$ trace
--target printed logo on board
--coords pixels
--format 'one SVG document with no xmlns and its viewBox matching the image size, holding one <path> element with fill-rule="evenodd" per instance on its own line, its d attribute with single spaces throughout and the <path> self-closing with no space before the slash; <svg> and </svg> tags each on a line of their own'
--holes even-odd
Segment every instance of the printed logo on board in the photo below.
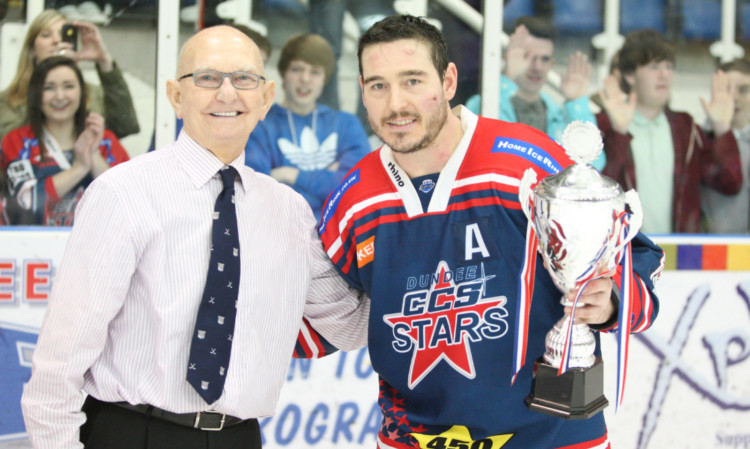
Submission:
<svg viewBox="0 0 750 449">
<path fill-rule="evenodd" d="M 633 335 L 641 341 L 661 360 L 654 378 L 650 404 L 643 417 L 643 425 L 638 436 L 637 449 L 647 449 L 653 447 L 649 443 L 658 426 L 659 420 L 663 418 L 661 411 L 668 399 L 668 392 L 673 380 L 680 379 L 696 391 L 701 401 L 710 401 L 723 410 L 750 411 L 750 394 L 732 382 L 731 377 L 737 376 L 750 361 L 750 332 L 746 326 L 730 328 L 717 326 L 717 330 L 705 333 L 700 340 L 713 365 L 713 370 L 702 370 L 681 356 L 688 343 L 691 331 L 699 316 L 704 305 L 712 294 L 708 283 L 697 287 L 686 300 L 684 308 L 672 332 L 665 336 L 653 331 Z M 734 444 L 747 438 L 749 434 L 717 433 L 716 438 L 720 444 L 716 446 L 747 447 Z M 750 317 L 750 279 L 738 284 L 736 289 L 742 299 Z M 706 374 L 712 371 L 713 376 Z"/>
<path fill-rule="evenodd" d="M 0 322 L 0 359 L 5 360 L 0 376 L 0 402 L 6 405 L 5 410 L 0 412 L 0 441 L 22 437 L 26 432 L 20 405 L 19 407 L 24 385 L 30 379 L 31 373 L 32 357 L 38 335 L 38 331 L 18 325 Z"/>
</svg>

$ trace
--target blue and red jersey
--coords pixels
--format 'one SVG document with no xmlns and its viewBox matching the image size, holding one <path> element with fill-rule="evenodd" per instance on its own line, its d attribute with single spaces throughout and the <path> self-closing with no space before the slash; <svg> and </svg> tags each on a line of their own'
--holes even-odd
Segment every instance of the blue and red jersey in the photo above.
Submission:
<svg viewBox="0 0 750 449">
<path fill-rule="evenodd" d="M 72 226 L 74 211 L 86 187 L 93 179 L 89 174 L 65 195 L 58 195 L 51 178 L 63 170 L 53 157 L 42 157 L 37 137 L 32 133 L 31 126 L 27 125 L 9 132 L 2 140 L 2 170 L 6 173 L 10 196 L 15 199 L 23 190 L 24 185 L 33 185 L 31 196 L 27 209 L 31 212 L 33 222 L 24 224 L 39 224 L 53 226 Z M 110 167 L 128 160 L 129 156 L 115 135 L 110 130 L 105 130 L 99 145 L 100 153 Z M 72 151 L 64 152 L 68 162 L 72 164 Z"/>
<path fill-rule="evenodd" d="M 524 125 L 482 118 L 462 108 L 463 138 L 441 173 L 413 180 L 401 169 L 387 145 L 367 156 L 354 167 L 327 200 L 319 229 L 326 251 L 349 284 L 368 293 L 372 301 L 369 328 L 369 350 L 373 367 L 380 377 L 380 403 L 384 416 L 378 442 L 381 447 L 494 449 L 535 448 L 605 448 L 609 446 L 604 418 L 601 412 L 588 420 L 564 420 L 528 410 L 523 400 L 531 390 L 533 362 L 527 362 L 511 386 L 519 273 L 523 262 L 527 221 L 518 199 L 518 185 L 526 169 L 534 168 L 539 178 L 558 172 L 571 162 L 562 148 L 542 133 Z M 658 312 L 658 302 L 652 291 L 653 281 L 661 272 L 663 252 L 641 234 L 632 242 L 636 293 L 631 331 L 648 328 Z M 531 361 L 544 353 L 545 334 L 564 315 L 559 293 L 540 261 L 537 265 L 527 350 Z"/>
</svg>

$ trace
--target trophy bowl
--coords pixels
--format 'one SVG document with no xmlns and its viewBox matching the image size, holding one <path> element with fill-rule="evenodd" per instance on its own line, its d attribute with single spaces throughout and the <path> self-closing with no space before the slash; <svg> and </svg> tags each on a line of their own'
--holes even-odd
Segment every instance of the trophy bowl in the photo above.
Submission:
<svg viewBox="0 0 750 449">
<path fill-rule="evenodd" d="M 545 177 L 532 190 L 531 185 L 536 184 L 536 173 L 530 169 L 525 173 L 519 188 L 519 196 L 522 206 L 538 237 L 538 248 L 546 269 L 556 286 L 563 292 L 562 300 L 563 306 L 573 306 L 566 298 L 569 293 L 578 292 L 590 280 L 613 271 L 617 265 L 620 252 L 628 242 L 621 239 L 622 217 L 629 212 L 630 203 L 638 203 L 635 209 L 641 208 L 634 190 L 625 194 L 617 182 L 602 175 L 588 164 L 594 160 L 601 150 L 602 144 L 599 131 L 592 123 L 574 122 L 569 125 L 563 136 L 563 146 L 574 163 L 557 174 Z M 568 419 L 587 419 L 600 411 L 609 404 L 603 393 L 603 367 L 601 358 L 594 355 L 596 344 L 594 335 L 586 324 L 573 322 L 571 317 L 565 315 L 547 334 L 545 341 L 546 353 L 535 362 L 532 391 L 525 401 L 530 409 Z M 632 231 L 641 227 L 637 217 L 629 226 Z M 567 362 L 564 371 L 559 367 Z"/>
</svg>

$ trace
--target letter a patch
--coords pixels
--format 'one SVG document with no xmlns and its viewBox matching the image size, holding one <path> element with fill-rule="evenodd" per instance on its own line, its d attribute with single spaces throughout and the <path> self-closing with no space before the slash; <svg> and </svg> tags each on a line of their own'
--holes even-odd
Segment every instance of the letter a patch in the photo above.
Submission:
<svg viewBox="0 0 750 449">
<path fill-rule="evenodd" d="M 491 221 L 491 217 L 480 217 L 471 221 L 459 222 L 453 224 L 453 235 L 457 259 L 461 265 L 472 264 L 491 259 L 497 259 L 499 254 L 492 230 Z"/>
</svg>

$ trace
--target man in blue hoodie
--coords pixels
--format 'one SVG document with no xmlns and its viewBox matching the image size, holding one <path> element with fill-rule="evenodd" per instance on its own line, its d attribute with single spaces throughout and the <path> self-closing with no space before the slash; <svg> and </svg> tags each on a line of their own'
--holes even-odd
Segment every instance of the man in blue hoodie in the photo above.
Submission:
<svg viewBox="0 0 750 449">
<path fill-rule="evenodd" d="M 562 78 L 560 89 L 565 100 L 561 107 L 551 96 L 541 91 L 554 64 L 554 42 L 558 33 L 550 22 L 536 17 L 524 16 L 516 19 L 505 56 L 505 65 L 501 79 L 501 92 L 499 118 L 506 121 L 523 123 L 540 130 L 559 142 L 566 126 L 571 122 L 577 120 L 586 121 L 596 124 L 596 120 L 590 109 L 588 93 L 591 66 L 586 57 L 579 51 L 569 57 L 566 73 Z M 481 99 L 479 95 L 475 95 L 468 100 L 466 105 L 472 112 L 479 113 Z M 593 165 L 600 170 L 604 167 L 606 160 L 602 151 L 600 158 Z"/>
<path fill-rule="evenodd" d="M 280 182 L 287 184 L 305 197 L 318 219 L 325 200 L 356 162 L 370 151 L 370 146 L 365 132 L 355 115 L 332 109 L 317 102 L 326 83 L 330 81 L 335 65 L 335 58 L 330 46 L 324 38 L 315 34 L 302 34 L 291 37 L 281 51 L 278 68 L 283 79 L 284 99 L 280 104 L 274 104 L 265 118 L 251 134 L 245 149 L 246 164 L 258 172 L 268 174 Z"/>
</svg>

